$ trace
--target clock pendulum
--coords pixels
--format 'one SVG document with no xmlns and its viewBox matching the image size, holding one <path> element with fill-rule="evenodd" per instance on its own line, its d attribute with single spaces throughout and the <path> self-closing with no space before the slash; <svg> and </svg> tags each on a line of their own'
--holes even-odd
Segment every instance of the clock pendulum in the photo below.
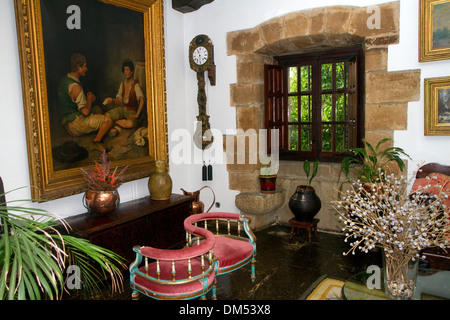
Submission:
<svg viewBox="0 0 450 320">
<path fill-rule="evenodd" d="M 197 73 L 198 85 L 198 93 L 197 97 L 199 113 L 196 118 L 198 122 L 198 127 L 194 135 L 194 141 L 197 147 L 201 148 L 203 150 L 207 149 L 212 143 L 214 139 L 210 129 L 209 117 L 206 112 L 206 103 L 207 99 L 206 96 L 204 74 L 201 72 Z"/>
</svg>

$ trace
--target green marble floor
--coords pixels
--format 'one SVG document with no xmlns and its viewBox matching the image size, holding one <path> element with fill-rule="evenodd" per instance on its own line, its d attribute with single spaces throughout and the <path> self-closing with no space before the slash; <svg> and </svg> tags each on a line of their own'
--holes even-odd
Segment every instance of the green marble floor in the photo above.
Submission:
<svg viewBox="0 0 450 320">
<path fill-rule="evenodd" d="M 252 283 L 250 275 L 250 264 L 231 273 L 222 275 L 217 278 L 217 300 L 297 300 L 319 278 L 325 275 L 336 278 L 345 279 L 356 273 L 366 270 L 369 265 L 376 264 L 381 266 L 381 254 L 377 252 L 344 256 L 343 252 L 349 249 L 348 244 L 344 242 L 344 237 L 334 234 L 319 232 L 319 236 L 310 243 L 306 232 L 302 232 L 291 239 L 290 234 L 290 226 L 276 225 L 254 233 L 257 239 L 257 250 L 256 279 Z M 111 295 L 109 291 L 98 299 L 113 300 L 131 300 L 131 290 L 129 289 L 128 274 L 125 274 L 124 293 Z M 151 299 L 142 295 L 139 299 L 144 300 Z"/>
<path fill-rule="evenodd" d="M 290 239 L 290 227 L 277 225 L 256 233 L 257 241 L 256 281 L 252 283 L 250 277 L 250 265 L 232 273 L 218 277 L 217 294 L 219 299 L 254 300 L 298 300 L 306 290 L 320 277 L 324 275 L 345 279 L 358 272 L 363 271 L 371 264 L 377 264 L 381 266 L 381 257 L 379 253 L 364 254 L 360 253 L 354 256 L 343 256 L 343 252 L 348 250 L 348 244 L 344 243 L 344 238 L 338 235 L 320 232 L 318 238 L 310 243 L 306 231 L 299 234 Z"/>
</svg>

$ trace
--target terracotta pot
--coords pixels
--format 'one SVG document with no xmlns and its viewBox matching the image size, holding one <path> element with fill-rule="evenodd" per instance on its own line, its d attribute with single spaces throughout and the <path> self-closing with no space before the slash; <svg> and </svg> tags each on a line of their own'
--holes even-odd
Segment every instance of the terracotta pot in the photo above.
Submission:
<svg viewBox="0 0 450 320">
<path fill-rule="evenodd" d="M 320 211 L 321 207 L 321 201 L 315 192 L 314 188 L 310 186 L 303 185 L 299 185 L 294 193 L 291 197 L 288 204 L 290 209 L 298 221 L 312 221 L 316 214 Z"/>
<path fill-rule="evenodd" d="M 117 190 L 109 191 L 98 191 L 88 190 L 85 194 L 83 203 L 89 214 L 93 213 L 100 215 L 106 215 L 116 211 L 120 202 L 120 198 L 119 194 Z"/>
<path fill-rule="evenodd" d="M 170 176 L 167 171 L 166 166 L 167 166 L 166 161 L 160 160 L 156 162 L 156 169 L 154 173 L 150 177 L 148 183 L 148 187 L 151 200 L 167 200 L 170 198 L 172 191 L 172 180 Z"/>
</svg>

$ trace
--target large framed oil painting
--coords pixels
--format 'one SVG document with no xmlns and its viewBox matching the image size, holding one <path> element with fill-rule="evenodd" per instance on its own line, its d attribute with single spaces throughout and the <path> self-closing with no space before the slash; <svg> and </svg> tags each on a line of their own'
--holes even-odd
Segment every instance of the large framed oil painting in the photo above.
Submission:
<svg viewBox="0 0 450 320">
<path fill-rule="evenodd" d="M 428 78 L 424 80 L 425 84 L 425 135 L 434 136 L 439 136 L 450 135 L 450 77 L 438 77 L 436 78 Z"/>
<path fill-rule="evenodd" d="M 114 167 L 122 168 L 128 165 L 125 181 L 148 177 L 155 167 L 156 160 L 168 160 L 163 27 L 163 0 L 15 0 L 16 19 L 21 67 L 24 111 L 31 187 L 33 200 L 47 200 L 59 198 L 85 191 L 86 187 L 80 168 L 92 166 L 105 149 Z"/>
<path fill-rule="evenodd" d="M 419 15 L 419 61 L 422 62 L 450 59 L 450 0 L 420 0 Z"/>
</svg>

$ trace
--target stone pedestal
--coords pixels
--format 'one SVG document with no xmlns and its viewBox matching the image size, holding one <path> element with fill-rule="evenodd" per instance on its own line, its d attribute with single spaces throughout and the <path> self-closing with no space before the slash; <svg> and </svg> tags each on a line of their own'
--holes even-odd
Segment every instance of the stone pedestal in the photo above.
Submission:
<svg viewBox="0 0 450 320">
<path fill-rule="evenodd" d="M 259 192 L 243 192 L 237 195 L 235 199 L 235 203 L 240 212 L 251 219 L 250 226 L 252 230 L 257 230 L 262 229 L 276 222 L 277 218 L 277 210 L 283 206 L 285 201 L 285 193 L 283 189 L 277 188 L 274 194 L 266 194 Z"/>
</svg>

